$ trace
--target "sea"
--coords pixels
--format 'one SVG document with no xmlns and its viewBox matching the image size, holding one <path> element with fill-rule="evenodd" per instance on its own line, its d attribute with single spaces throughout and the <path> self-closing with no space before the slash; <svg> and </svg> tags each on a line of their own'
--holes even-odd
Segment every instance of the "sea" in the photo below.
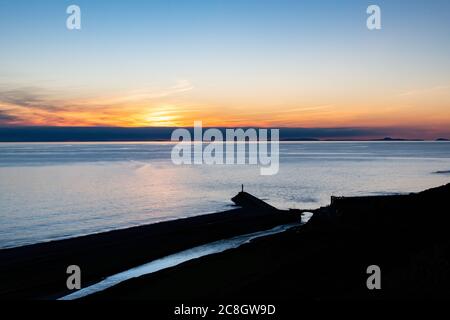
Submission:
<svg viewBox="0 0 450 320">
<path fill-rule="evenodd" d="M 241 190 L 241 184 L 246 191 L 281 209 L 295 208 L 314 209 L 329 204 L 331 196 L 350 196 L 404 194 L 442 185 L 450 182 L 450 142 L 441 141 L 431 142 L 390 141 L 371 142 L 281 142 L 279 149 L 279 172 L 274 175 L 262 175 L 258 165 L 176 165 L 171 161 L 171 154 L 174 144 L 170 142 L 82 143 L 0 143 L 0 249 L 43 242 L 216 212 L 233 208 L 233 204 L 230 199 Z"/>
</svg>

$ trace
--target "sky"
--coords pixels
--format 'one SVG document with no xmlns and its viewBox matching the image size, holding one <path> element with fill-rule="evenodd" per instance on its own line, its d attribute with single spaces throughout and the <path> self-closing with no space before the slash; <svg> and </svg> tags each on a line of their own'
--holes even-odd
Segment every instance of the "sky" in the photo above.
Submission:
<svg viewBox="0 0 450 320">
<path fill-rule="evenodd" d="M 0 0 L 0 126 L 118 126 L 123 127 L 172 126 L 192 126 L 195 120 L 203 121 L 203 126 L 239 127 L 370 128 L 387 135 L 400 135 L 404 138 L 427 138 L 450 137 L 450 0 L 331 1 L 297 0 L 204 0 L 90 1 Z M 67 30 L 66 25 L 66 8 L 74 3 L 81 8 L 81 30 Z M 375 4 L 381 8 L 381 30 L 367 30 L 367 6 Z"/>
</svg>

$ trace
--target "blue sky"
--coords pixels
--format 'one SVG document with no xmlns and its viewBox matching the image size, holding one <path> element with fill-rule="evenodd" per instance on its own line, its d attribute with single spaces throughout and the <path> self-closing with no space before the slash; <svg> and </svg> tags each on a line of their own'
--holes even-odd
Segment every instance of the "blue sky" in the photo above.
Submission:
<svg viewBox="0 0 450 320">
<path fill-rule="evenodd" d="M 298 126 L 375 125 L 407 125 L 399 118 L 409 110 L 396 112 L 397 121 L 391 122 L 377 114 L 376 108 L 388 109 L 390 105 L 411 105 L 411 102 L 397 101 L 395 97 L 407 92 L 443 91 L 450 82 L 450 1 L 443 0 L 337 1 L 292 1 L 280 0 L 176 1 L 172 0 L 144 1 L 66 1 L 0 0 L 0 89 L 9 92 L 28 88 L 42 92 L 40 100 L 64 101 L 86 99 L 101 99 L 119 92 L 124 95 L 137 91 L 166 92 L 183 84 L 187 87 L 183 95 L 149 102 L 159 113 L 165 104 L 178 110 L 210 108 L 217 110 L 228 108 L 224 118 L 249 123 L 252 117 L 240 114 L 240 110 L 248 110 L 256 114 L 260 109 L 263 115 L 254 117 L 255 124 L 270 116 L 268 110 L 285 106 L 289 110 L 334 105 L 333 119 L 326 118 L 321 122 L 305 113 L 305 122 L 298 113 Z M 65 28 L 66 9 L 69 4 L 79 4 L 82 14 L 82 31 L 70 31 Z M 380 5 L 382 12 L 382 31 L 369 31 L 366 27 L 366 7 L 371 4 Z M 438 101 L 432 101 L 433 118 L 445 116 L 443 107 L 449 102 L 448 96 L 440 92 Z M 415 100 L 412 109 L 420 118 L 420 112 Z M 367 118 L 357 112 L 356 107 L 367 113 Z M 430 93 L 429 100 L 435 100 L 435 95 Z M 438 120 L 433 126 L 443 126 Z M 386 102 L 387 95 L 393 98 Z M 19 110 L 15 115 L 25 113 Z"/>
<path fill-rule="evenodd" d="M 361 59 L 369 63 L 368 71 L 401 63 L 425 77 L 431 77 L 437 82 L 444 77 L 449 65 L 450 1 L 375 1 L 382 8 L 383 30 L 378 33 L 369 33 L 365 27 L 365 8 L 374 1 L 232 1 L 175 1 L 171 0 L 131 1 L 9 1 L 1 0 L 0 5 L 0 32 L 3 48 L 0 53 L 0 69 L 19 82 L 37 79 L 41 81 L 72 83 L 86 82 L 86 68 L 94 71 L 89 82 L 101 86 L 110 82 L 120 84 L 110 76 L 118 74 L 131 86 L 142 81 L 154 82 L 171 81 L 175 78 L 193 77 L 203 80 L 230 69 L 254 71 L 263 70 L 273 65 L 280 73 L 289 72 L 289 67 L 301 63 L 319 65 L 320 58 Z M 70 32 L 65 28 L 66 6 L 76 3 L 82 8 L 82 32 Z M 428 75 L 427 69 L 437 65 L 441 66 Z M 349 51 L 353 51 L 355 56 L 349 56 Z"/>
</svg>

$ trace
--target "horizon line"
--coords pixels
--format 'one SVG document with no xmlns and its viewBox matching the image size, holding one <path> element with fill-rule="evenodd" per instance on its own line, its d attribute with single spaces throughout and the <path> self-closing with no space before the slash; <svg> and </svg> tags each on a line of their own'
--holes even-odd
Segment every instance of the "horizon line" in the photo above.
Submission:
<svg viewBox="0 0 450 320">
<path fill-rule="evenodd" d="M 106 126 L 0 126 L 0 142 L 94 142 L 165 141 L 171 141 L 171 135 L 172 131 L 179 128 L 194 131 L 196 127 L 128 127 Z M 416 130 L 414 135 L 411 134 L 412 128 L 398 128 L 342 127 L 307 128 L 303 127 L 249 127 L 201 127 L 202 131 L 214 128 L 223 131 L 229 129 L 280 129 L 280 141 L 446 141 L 450 137 L 446 134 L 442 135 L 435 132 Z"/>
</svg>

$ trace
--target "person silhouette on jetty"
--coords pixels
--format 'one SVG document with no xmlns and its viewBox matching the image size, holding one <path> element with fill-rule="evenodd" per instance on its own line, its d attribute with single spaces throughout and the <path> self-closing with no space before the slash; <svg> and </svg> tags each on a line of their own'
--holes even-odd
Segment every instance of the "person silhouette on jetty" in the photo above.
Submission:
<svg viewBox="0 0 450 320">
<path fill-rule="evenodd" d="M 244 191 L 244 186 L 245 185 L 241 184 L 241 192 L 239 192 L 236 196 L 231 199 L 235 204 L 245 209 L 252 210 L 273 211 L 278 211 L 278 209 L 272 206 L 266 202 Z"/>
</svg>

